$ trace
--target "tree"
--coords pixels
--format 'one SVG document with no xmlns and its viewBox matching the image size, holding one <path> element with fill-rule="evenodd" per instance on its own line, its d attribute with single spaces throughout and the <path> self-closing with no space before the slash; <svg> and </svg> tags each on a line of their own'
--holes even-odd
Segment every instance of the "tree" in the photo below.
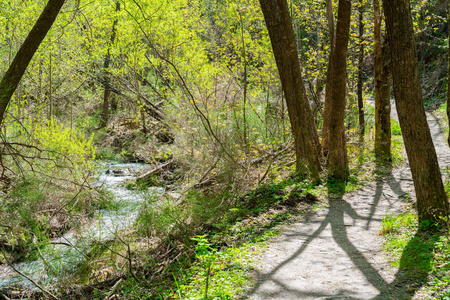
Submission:
<svg viewBox="0 0 450 300">
<path fill-rule="evenodd" d="M 20 48 L 0 83 L 0 125 L 3 121 L 5 112 L 10 100 L 16 89 L 26 69 L 42 41 L 45 37 L 53 24 L 60 11 L 63 4 L 64 4 L 65 0 L 49 0 L 43 11 Z"/>
<path fill-rule="evenodd" d="M 263 12 L 270 38 L 283 89 L 285 96 L 294 137 L 297 159 L 297 170 L 300 171 L 303 167 L 303 160 L 306 159 L 308 165 L 313 179 L 319 180 L 320 163 L 319 162 L 319 149 L 315 149 L 313 143 L 313 135 L 309 127 L 312 116 L 308 117 L 307 114 L 313 114 L 305 107 L 309 106 L 302 77 L 293 28 L 286 0 L 260 0 L 260 4 Z"/>
<path fill-rule="evenodd" d="M 359 5 L 359 46 L 358 69 L 358 75 L 357 92 L 358 110 L 359 128 L 359 132 L 361 140 L 364 140 L 365 128 L 364 108 L 363 97 L 363 74 L 364 52 L 364 24 L 363 20 L 364 10 L 363 0 L 360 0 Z"/>
<path fill-rule="evenodd" d="M 383 6 L 385 14 L 388 38 L 390 47 L 394 85 L 394 92 L 399 121 L 410 166 L 417 198 L 417 208 L 420 222 L 425 220 L 440 221 L 440 217 L 447 217 L 449 206 L 443 184 L 435 150 L 424 110 L 418 65 L 418 61 L 409 0 L 383 0 Z"/>
<path fill-rule="evenodd" d="M 450 123 L 450 43 L 448 45 L 448 61 L 447 88 L 447 106 L 446 111 L 449 125 Z M 449 40 L 450 41 L 450 1 L 448 1 L 447 14 L 448 36 Z M 450 147 L 450 133 L 448 137 L 448 143 Z"/>
<path fill-rule="evenodd" d="M 103 98 L 102 115 L 102 119 L 101 128 L 107 125 L 109 118 L 110 95 L 111 95 L 110 79 L 110 75 L 108 73 L 108 69 L 110 66 L 111 61 L 111 57 L 110 48 L 112 44 L 114 44 L 116 36 L 116 27 L 118 23 L 118 19 L 116 18 L 113 23 L 111 34 L 110 43 L 107 50 L 107 53 L 104 60 L 104 71 L 105 75 L 103 81 L 104 79 L 104 93 Z M 116 12 L 120 12 L 120 3 L 118 0 L 116 3 Z"/>
<path fill-rule="evenodd" d="M 390 86 L 386 92 L 386 85 L 390 85 L 389 66 L 383 62 L 385 61 L 387 54 L 386 55 L 387 46 L 382 49 L 381 34 L 381 27 L 382 17 L 379 0 L 374 0 L 373 4 L 374 16 L 374 65 L 375 89 L 374 93 L 375 97 L 375 156 L 378 160 L 383 161 L 390 158 L 391 154 L 390 150 L 391 144 L 390 111 Z"/>
<path fill-rule="evenodd" d="M 328 27 L 330 38 L 330 51 L 328 65 L 327 74 L 327 78 L 325 96 L 325 100 L 323 118 L 322 141 L 322 147 L 324 155 L 328 155 L 329 147 L 329 137 L 331 112 L 331 107 L 333 99 L 332 77 L 333 57 L 335 41 L 335 28 L 333 10 L 332 4 L 332 0 L 326 0 L 327 19 L 328 23 Z"/>
<path fill-rule="evenodd" d="M 346 181 L 349 175 L 345 131 L 344 122 L 346 95 L 346 79 L 347 55 L 350 23 L 351 11 L 351 0 L 339 0 L 337 25 L 336 30 L 335 45 L 333 50 L 331 79 L 332 81 L 332 90 L 333 100 L 331 106 L 332 113 L 330 118 L 329 149 L 328 161 L 329 171 L 329 176 L 340 181 Z"/>
</svg>

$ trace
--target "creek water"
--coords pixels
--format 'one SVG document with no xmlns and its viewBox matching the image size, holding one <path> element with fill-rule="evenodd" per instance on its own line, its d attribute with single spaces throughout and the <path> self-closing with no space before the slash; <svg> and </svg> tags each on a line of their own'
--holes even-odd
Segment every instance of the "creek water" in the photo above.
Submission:
<svg viewBox="0 0 450 300">
<path fill-rule="evenodd" d="M 150 169 L 149 165 L 136 163 L 116 164 L 101 164 L 98 168 L 98 178 L 95 186 L 102 186 L 110 192 L 118 205 L 113 209 L 109 210 L 105 209 L 96 211 L 94 218 L 80 229 L 70 231 L 58 238 L 52 239 L 51 244 L 39 250 L 38 259 L 34 261 L 14 264 L 15 268 L 29 277 L 34 281 L 43 286 L 51 284 L 64 277 L 76 271 L 86 258 L 95 243 L 113 240 L 117 232 L 125 229 L 135 223 L 141 206 L 148 197 L 157 196 L 164 192 L 164 188 L 152 187 L 145 193 L 128 189 L 124 186 L 125 182 L 133 178 L 138 174 Z M 36 287 L 28 280 L 16 272 L 9 266 L 0 266 L 0 289 L 7 289 L 16 287 L 32 289 Z"/>
</svg>

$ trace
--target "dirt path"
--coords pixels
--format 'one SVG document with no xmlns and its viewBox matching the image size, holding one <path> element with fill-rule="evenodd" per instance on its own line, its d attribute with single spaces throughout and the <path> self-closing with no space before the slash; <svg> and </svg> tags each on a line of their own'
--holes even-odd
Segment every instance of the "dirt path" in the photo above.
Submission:
<svg viewBox="0 0 450 300">
<path fill-rule="evenodd" d="M 252 300 L 285 299 L 421 299 L 419 294 L 414 295 L 414 287 L 409 286 L 402 280 L 398 271 L 390 266 L 381 248 L 382 238 L 378 233 L 381 227 L 381 220 L 387 214 L 394 214 L 400 212 L 414 196 L 414 189 L 409 167 L 406 162 L 403 167 L 393 170 L 391 174 L 378 181 L 368 185 L 356 192 L 329 201 L 329 207 L 319 211 L 306 221 L 287 226 L 282 230 L 282 234 L 271 241 L 267 250 L 259 259 L 255 276 L 257 282 L 250 292 L 248 298 Z M 444 138 L 443 130 L 434 114 L 429 114 L 428 118 L 441 168 L 450 165 L 450 152 Z M 393 113 L 393 118 L 398 117 Z"/>
</svg>

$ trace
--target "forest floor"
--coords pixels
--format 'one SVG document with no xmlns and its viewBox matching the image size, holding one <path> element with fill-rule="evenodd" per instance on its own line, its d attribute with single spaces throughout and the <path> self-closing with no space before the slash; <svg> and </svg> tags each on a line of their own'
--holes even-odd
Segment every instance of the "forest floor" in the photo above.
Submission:
<svg viewBox="0 0 450 300">
<path fill-rule="evenodd" d="M 414 188 L 408 163 L 406 158 L 402 166 L 388 171 L 386 175 L 378 177 L 376 181 L 363 187 L 361 190 L 340 196 L 330 193 L 327 207 L 319 210 L 305 221 L 286 225 L 280 231 L 280 235 L 271 239 L 267 248 L 258 258 L 255 264 L 254 283 L 247 293 L 248 299 L 378 299 L 423 299 L 423 291 L 404 275 L 404 270 L 392 267 L 387 256 L 382 247 L 383 237 L 379 234 L 383 217 L 400 213 L 410 208 L 414 198 Z M 436 113 L 426 113 L 441 168 L 447 167 L 450 163 L 450 154 L 445 137 L 444 129 Z M 392 118 L 397 119 L 394 106 Z"/>
</svg>

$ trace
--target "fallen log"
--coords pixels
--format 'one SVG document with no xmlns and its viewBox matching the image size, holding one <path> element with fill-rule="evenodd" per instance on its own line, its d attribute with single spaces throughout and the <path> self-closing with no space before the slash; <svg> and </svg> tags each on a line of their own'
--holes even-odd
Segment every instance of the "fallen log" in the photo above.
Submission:
<svg viewBox="0 0 450 300">
<path fill-rule="evenodd" d="M 175 163 L 175 159 L 173 159 L 163 164 L 158 166 L 150 171 L 137 177 L 136 180 L 136 182 L 145 182 L 149 180 L 151 176 L 153 176 L 159 174 L 164 170 L 171 166 Z"/>
</svg>

